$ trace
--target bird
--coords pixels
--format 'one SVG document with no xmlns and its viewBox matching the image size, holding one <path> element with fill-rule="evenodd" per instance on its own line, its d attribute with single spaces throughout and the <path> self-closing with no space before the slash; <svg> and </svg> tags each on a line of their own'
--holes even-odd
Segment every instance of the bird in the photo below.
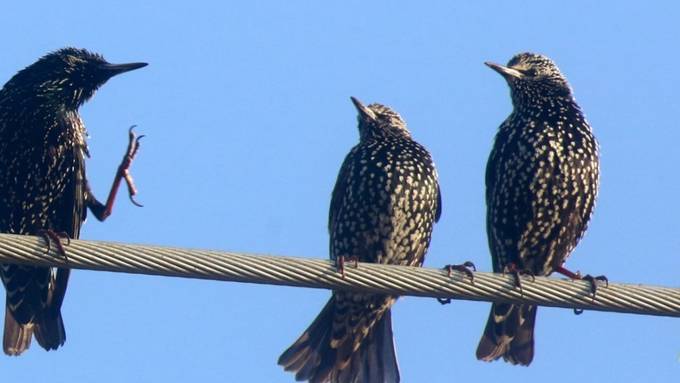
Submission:
<svg viewBox="0 0 680 383">
<path fill-rule="evenodd" d="M 430 243 L 434 223 L 440 219 L 442 204 L 437 172 L 432 157 L 426 148 L 414 141 L 402 117 L 389 107 L 376 103 L 366 106 L 352 96 L 352 101 L 358 112 L 359 143 L 350 150 L 341 166 L 331 198 L 328 227 L 330 235 L 329 251 L 331 260 L 340 266 L 345 258 L 366 262 L 396 265 L 421 266 Z M 297 381 L 325 382 L 398 382 L 400 378 L 393 339 L 390 307 L 398 300 L 396 296 L 333 291 L 331 298 L 310 326 L 280 357 L 278 362 L 287 371 L 295 372 Z"/>
<path fill-rule="evenodd" d="M 515 55 L 505 66 L 489 62 L 484 63 L 505 78 L 510 89 L 513 111 L 499 127 L 486 168 L 487 236 L 494 272 L 526 273 L 530 275 L 547 276 L 555 271 L 575 278 L 579 277 L 562 266 L 585 233 L 595 204 L 599 186 L 599 164 L 598 143 L 582 110 L 575 100 L 570 85 L 555 63 L 544 55 L 526 52 Z M 533 305 L 516 305 L 494 302 L 475 355 L 479 360 L 492 361 L 502 357 L 507 363 L 529 366 L 534 355 L 534 329 L 537 307 Z M 594 284 L 597 278 L 586 276 Z"/>
<path fill-rule="evenodd" d="M 78 238 L 89 208 L 98 219 L 103 220 L 111 213 L 113 197 L 105 205 L 96 199 L 89 186 L 85 170 L 85 159 L 89 154 L 86 142 L 87 132 L 78 111 L 79 107 L 92 97 L 97 89 L 113 76 L 146 66 L 146 63 L 110 64 L 101 55 L 77 48 L 67 47 L 48 53 L 32 64 L 16 73 L 0 90 L 0 167 L 4 175 L 0 178 L 0 232 L 15 234 L 44 236 L 49 247 L 50 240 L 56 240 L 59 251 L 64 253 L 59 237 Z M 6 308 L 3 341 L 3 351 L 8 355 L 19 355 L 30 347 L 32 335 L 45 350 L 55 350 L 64 344 L 66 337 L 61 310 L 70 272 L 68 268 L 37 267 L 13 264 L 0 264 L 0 276 L 6 289 Z M 114 181 L 113 198 L 121 179 L 125 179 L 132 193 L 134 188 L 127 170 L 138 148 L 138 137 L 130 130 L 130 144 Z"/>
</svg>

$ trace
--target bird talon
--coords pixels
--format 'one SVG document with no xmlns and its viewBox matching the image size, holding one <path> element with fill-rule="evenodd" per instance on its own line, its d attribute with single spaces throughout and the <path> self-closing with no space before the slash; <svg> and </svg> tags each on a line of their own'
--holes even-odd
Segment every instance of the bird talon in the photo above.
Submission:
<svg viewBox="0 0 680 383">
<path fill-rule="evenodd" d="M 129 138 L 129 147 L 135 140 L 135 139 L 137 136 L 134 130 L 137 126 L 135 123 L 133 126 L 132 124 L 128 130 Z"/>
<path fill-rule="evenodd" d="M 350 257 L 343 256 L 339 256 L 336 261 L 336 266 L 337 270 L 341 273 L 341 276 L 344 280 L 345 276 L 345 263 L 346 263 L 348 259 L 349 261 L 354 263 L 354 269 L 358 268 L 358 257 L 356 256 L 348 256 Z"/>
<path fill-rule="evenodd" d="M 475 272 L 477 272 L 476 267 L 474 263 L 470 261 L 465 261 L 463 264 L 465 267 L 473 269 L 471 270 Z"/>
<path fill-rule="evenodd" d="M 129 194 L 129 198 L 132 204 L 138 207 L 144 207 L 144 205 L 136 201 L 133 194 Z"/>
<path fill-rule="evenodd" d="M 143 207 L 143 205 L 137 202 L 133 197 L 137 194 L 137 190 L 134 184 L 134 182 L 129 172 L 125 171 L 123 177 L 126 183 L 128 190 L 128 195 L 130 200 L 134 205 L 139 207 Z"/>
<path fill-rule="evenodd" d="M 597 285 L 597 281 L 604 282 L 606 287 L 608 287 L 608 279 L 606 276 L 602 275 L 596 276 L 592 276 L 588 274 L 584 276 L 581 279 L 585 281 L 589 281 L 591 286 L 590 289 L 592 295 L 594 300 L 598 287 L 598 283 Z"/>
<path fill-rule="evenodd" d="M 56 233 L 57 235 L 60 239 L 64 239 L 66 240 L 66 244 L 67 246 L 71 244 L 70 243 L 71 240 L 68 234 L 64 231 L 61 231 Z"/>
<path fill-rule="evenodd" d="M 590 290 L 594 298 L 596 294 L 597 288 L 597 281 L 604 282 L 606 287 L 608 287 L 608 279 L 605 275 L 593 276 L 589 274 L 582 276 L 580 271 L 575 272 L 575 273 L 568 270 L 561 266 L 555 269 L 554 271 L 564 275 L 573 280 L 582 280 L 589 281 L 591 285 Z"/>
<path fill-rule="evenodd" d="M 531 281 L 531 282 L 535 282 L 535 276 L 533 272 L 527 269 L 528 270 L 525 270 L 520 274 L 530 277 Z"/>
<path fill-rule="evenodd" d="M 37 233 L 45 240 L 47 249 L 46 248 L 45 254 L 49 254 L 51 250 L 51 243 L 54 242 L 57 248 L 58 255 L 62 257 L 67 261 L 68 259 L 64 246 L 61 241 L 62 239 L 66 239 L 66 245 L 70 245 L 70 238 L 66 232 L 56 232 L 50 229 L 43 229 Z"/>
<path fill-rule="evenodd" d="M 467 261 L 462 264 L 450 264 L 446 265 L 443 269 L 447 271 L 448 278 L 452 276 L 453 270 L 463 273 L 469 278 L 471 283 L 474 284 L 474 276 L 473 271 L 477 271 L 475 266 L 471 261 Z"/>
<path fill-rule="evenodd" d="M 129 140 L 125 158 L 121 167 L 126 169 L 134 158 L 139 148 L 139 141 L 146 135 L 142 135 L 136 136 L 138 135 L 134 132 L 134 128 L 138 125 L 132 125 L 129 129 Z"/>
<path fill-rule="evenodd" d="M 452 299 L 450 298 L 436 298 L 438 302 L 442 305 L 446 305 L 451 303 L 452 301 Z"/>
<path fill-rule="evenodd" d="M 573 311 L 575 315 L 579 315 L 583 314 L 584 310 L 585 309 L 578 308 L 574 308 Z"/>
<path fill-rule="evenodd" d="M 515 282 L 515 287 L 519 288 L 521 296 L 523 293 L 523 289 L 521 281 L 521 276 L 526 276 L 530 277 L 532 282 L 535 282 L 535 274 L 531 270 L 527 269 L 520 270 L 515 263 L 511 263 L 506 265 L 504 269 L 504 273 L 508 274 L 513 275 Z"/>
</svg>

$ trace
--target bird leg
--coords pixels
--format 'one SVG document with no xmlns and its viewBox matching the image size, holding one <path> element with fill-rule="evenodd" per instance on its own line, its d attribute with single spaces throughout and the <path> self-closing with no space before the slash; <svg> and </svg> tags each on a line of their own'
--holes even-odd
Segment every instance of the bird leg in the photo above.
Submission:
<svg viewBox="0 0 680 383">
<path fill-rule="evenodd" d="M 504 267 L 503 273 L 513 275 L 515 280 L 515 286 L 519 288 L 521 296 L 523 295 L 523 291 L 522 287 L 521 278 L 522 275 L 530 276 L 532 281 L 535 281 L 535 276 L 532 271 L 527 269 L 521 270 L 518 267 L 515 263 L 510 263 Z"/>
<path fill-rule="evenodd" d="M 137 136 L 133 130 L 136 126 L 134 125 L 129 128 L 129 143 L 125 154 L 119 166 L 111 188 L 105 206 L 96 200 L 88 188 L 88 206 L 98 220 L 103 221 L 111 215 L 114 203 L 121 181 L 125 180 L 128 190 L 129 197 L 132 203 L 137 206 L 142 207 L 133 197 L 137 194 L 137 190 L 135 186 L 131 175 L 129 169 L 136 154 L 139 148 L 139 142 L 144 135 Z"/>
<path fill-rule="evenodd" d="M 473 271 L 476 272 L 476 268 L 474 264 L 470 261 L 466 261 L 462 264 L 448 264 L 442 269 L 447 270 L 447 275 L 451 278 L 453 270 L 455 270 L 464 273 L 469 277 L 471 283 L 474 283 L 474 278 Z"/>
<path fill-rule="evenodd" d="M 608 279 L 605 275 L 593 276 L 589 274 L 582 276 L 580 272 L 575 273 L 561 266 L 557 266 L 553 271 L 566 276 L 573 280 L 585 280 L 590 282 L 591 286 L 591 293 L 594 297 L 596 293 L 597 289 L 597 281 L 604 282 L 606 287 L 608 287 Z"/>
<path fill-rule="evenodd" d="M 444 266 L 443 269 L 447 271 L 448 278 L 452 276 L 454 270 L 465 274 L 470 280 L 471 284 L 474 284 L 474 276 L 473 271 L 476 272 L 476 268 L 474 264 L 470 261 L 466 261 L 462 264 L 449 264 Z M 451 298 L 436 298 L 439 303 L 443 305 L 450 304 L 451 302 Z"/>
<path fill-rule="evenodd" d="M 608 279 L 605 275 L 593 276 L 589 274 L 582 276 L 580 272 L 573 272 L 559 265 L 554 271 L 563 275 L 564 275 L 573 280 L 584 280 L 590 282 L 590 290 L 594 300 L 597 289 L 597 281 L 603 281 L 608 288 Z M 579 308 L 574 308 L 573 310 L 575 315 L 581 315 L 584 310 Z"/>
<path fill-rule="evenodd" d="M 345 263 L 346 263 L 348 259 L 349 261 L 354 263 L 354 268 L 358 268 L 358 257 L 356 256 L 351 256 L 347 257 L 343 255 L 336 258 L 336 266 L 337 270 L 341 273 L 341 276 L 344 280 L 345 276 Z"/>
<path fill-rule="evenodd" d="M 70 238 L 66 232 L 56 232 L 50 229 L 43 229 L 38 231 L 38 235 L 39 235 L 45 240 L 47 247 L 45 254 L 49 254 L 51 248 L 51 244 L 53 241 L 56 245 L 57 251 L 58 254 L 67 260 L 67 256 L 63 245 L 61 241 L 62 239 L 66 239 L 66 244 L 69 245 L 70 243 Z"/>
</svg>

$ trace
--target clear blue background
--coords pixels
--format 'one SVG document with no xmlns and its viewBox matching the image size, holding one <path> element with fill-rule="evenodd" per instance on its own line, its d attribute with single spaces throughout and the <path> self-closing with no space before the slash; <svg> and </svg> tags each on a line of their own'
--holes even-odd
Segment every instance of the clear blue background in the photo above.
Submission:
<svg viewBox="0 0 680 383">
<path fill-rule="evenodd" d="M 102 224 L 92 218 L 84 225 L 82 238 L 88 239 L 326 258 L 327 254 L 327 213 L 331 191 L 344 154 L 357 142 L 356 113 L 348 97 L 390 105 L 403 115 L 416 139 L 430 149 L 439 167 L 445 207 L 425 263 L 431 267 L 472 259 L 482 270 L 491 270 L 484 224 L 483 173 L 495 130 L 512 108 L 504 80 L 481 63 L 488 60 L 504 63 L 515 53 L 528 50 L 550 55 L 567 76 L 602 146 L 602 189 L 589 232 L 568 262 L 571 269 L 606 275 L 613 281 L 679 287 L 680 267 L 678 142 L 680 138 L 679 5 L 632 2 L 445 2 L 255 2 L 183 5 L 178 2 L 57 1 L 38 5 L 15 1 L 0 6 L 2 45 L 0 84 L 47 52 L 70 44 L 104 54 L 112 62 L 147 61 L 150 67 L 112 79 L 81 112 L 91 135 L 88 174 L 96 194 L 104 198 L 125 146 L 127 127 L 135 123 L 147 137 L 132 170 L 145 208 L 135 208 L 122 195 L 110 220 Z M 277 357 L 311 321 L 328 298 L 328 291 L 80 271 L 73 272 L 64 308 L 68 340 L 60 351 L 46 353 L 35 343 L 21 358 L 0 357 L 2 381 L 99 382 L 289 382 L 293 377 L 276 366 Z M 576 318 L 570 310 L 540 308 L 536 329 L 536 357 L 530 368 L 475 361 L 474 352 L 488 313 L 489 304 L 459 301 L 443 308 L 433 299 L 404 298 L 395 306 L 393 318 L 403 382 L 495 381 L 512 382 L 638 381 L 671 382 L 680 377 L 680 321 L 676 319 L 590 312 Z"/>
</svg>

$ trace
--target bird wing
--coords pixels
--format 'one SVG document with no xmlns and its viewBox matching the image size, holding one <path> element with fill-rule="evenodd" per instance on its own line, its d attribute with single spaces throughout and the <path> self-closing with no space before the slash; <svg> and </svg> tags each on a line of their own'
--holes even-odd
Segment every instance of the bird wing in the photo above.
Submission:
<svg viewBox="0 0 680 383">
<path fill-rule="evenodd" d="M 439 182 L 437 181 L 436 185 L 437 203 L 436 211 L 435 216 L 435 222 L 438 222 L 441 216 L 442 212 L 442 201 L 441 190 Z"/>
<path fill-rule="evenodd" d="M 73 142 L 64 153 L 66 165 L 74 168 L 68 175 L 63 193 L 57 203 L 56 214 L 50 218 L 50 229 L 59 232 L 65 232 L 69 238 L 78 239 L 80 234 L 80 229 L 86 218 L 87 211 L 85 203 L 86 199 L 87 183 L 85 169 L 85 159 L 87 151 L 86 143 L 82 133 L 85 131 L 83 124 L 79 116 L 74 113 L 66 113 L 59 121 L 61 131 L 67 131 L 74 135 Z M 59 313 L 67 287 L 70 269 L 57 268 L 50 281 L 46 305 L 55 314 Z"/>
<path fill-rule="evenodd" d="M 329 212 L 329 218 L 328 227 L 329 233 L 333 233 L 339 211 L 342 207 L 344 196 L 347 192 L 348 185 L 348 181 L 352 172 L 353 164 L 352 158 L 354 158 L 358 146 L 355 146 L 346 156 L 340 169 L 332 194 Z"/>
<path fill-rule="evenodd" d="M 0 129 L 0 138 L 4 143 L 13 141 L 14 145 L 3 145 L 0 149 L 0 167 L 5 170 L 5 179 L 0 189 L 0 232 L 33 235 L 38 235 L 40 231 L 48 229 L 57 232 L 64 232 L 71 236 L 78 233 L 74 226 L 69 204 L 73 205 L 74 182 L 69 176 L 72 172 L 74 159 L 68 147 L 60 146 L 43 146 L 44 143 L 59 142 L 58 135 L 65 134 L 65 118 L 58 118 L 51 126 L 33 131 L 23 132 L 20 140 L 10 136 L 12 129 Z M 30 323 L 40 311 L 49 305 L 54 295 L 59 301 L 63 300 L 68 271 L 59 276 L 53 273 L 51 268 L 7 264 L 3 264 L 0 272 L 7 291 L 7 305 L 15 320 L 20 324 Z M 26 158 L 26 153 L 33 153 L 40 158 Z M 63 189 L 59 191 L 55 185 L 63 185 Z M 79 218 L 75 227 L 79 228 L 81 220 Z M 60 286 L 55 285 L 55 281 L 60 281 Z M 54 291 L 61 292 L 55 295 Z"/>
<path fill-rule="evenodd" d="M 549 141 L 546 134 L 543 142 L 534 142 L 531 149 L 528 144 L 500 136 L 507 133 L 501 131 L 489 159 L 486 172 L 487 228 L 489 243 L 496 272 L 503 271 L 503 267 L 512 262 L 522 269 L 527 269 L 538 275 L 549 275 L 555 267 L 561 265 L 568 256 L 584 233 L 594 204 L 593 191 L 597 189 L 597 158 L 591 161 L 581 158 L 565 157 L 556 147 L 566 147 L 570 142 Z M 527 150 L 519 150 L 519 145 L 527 145 Z"/>
<path fill-rule="evenodd" d="M 494 272 L 502 272 L 506 265 L 513 263 L 520 267 L 523 267 L 518 250 L 518 242 L 524 230 L 532 219 L 531 204 L 529 196 L 529 184 L 526 179 L 519 177 L 517 173 L 532 174 L 529 163 L 523 164 L 518 157 L 507 153 L 517 153 L 517 141 L 509 138 L 508 129 L 504 129 L 502 125 L 496 137 L 495 142 L 487 163 L 485 179 L 486 183 L 487 227 L 487 234 L 493 265 Z"/>
</svg>

